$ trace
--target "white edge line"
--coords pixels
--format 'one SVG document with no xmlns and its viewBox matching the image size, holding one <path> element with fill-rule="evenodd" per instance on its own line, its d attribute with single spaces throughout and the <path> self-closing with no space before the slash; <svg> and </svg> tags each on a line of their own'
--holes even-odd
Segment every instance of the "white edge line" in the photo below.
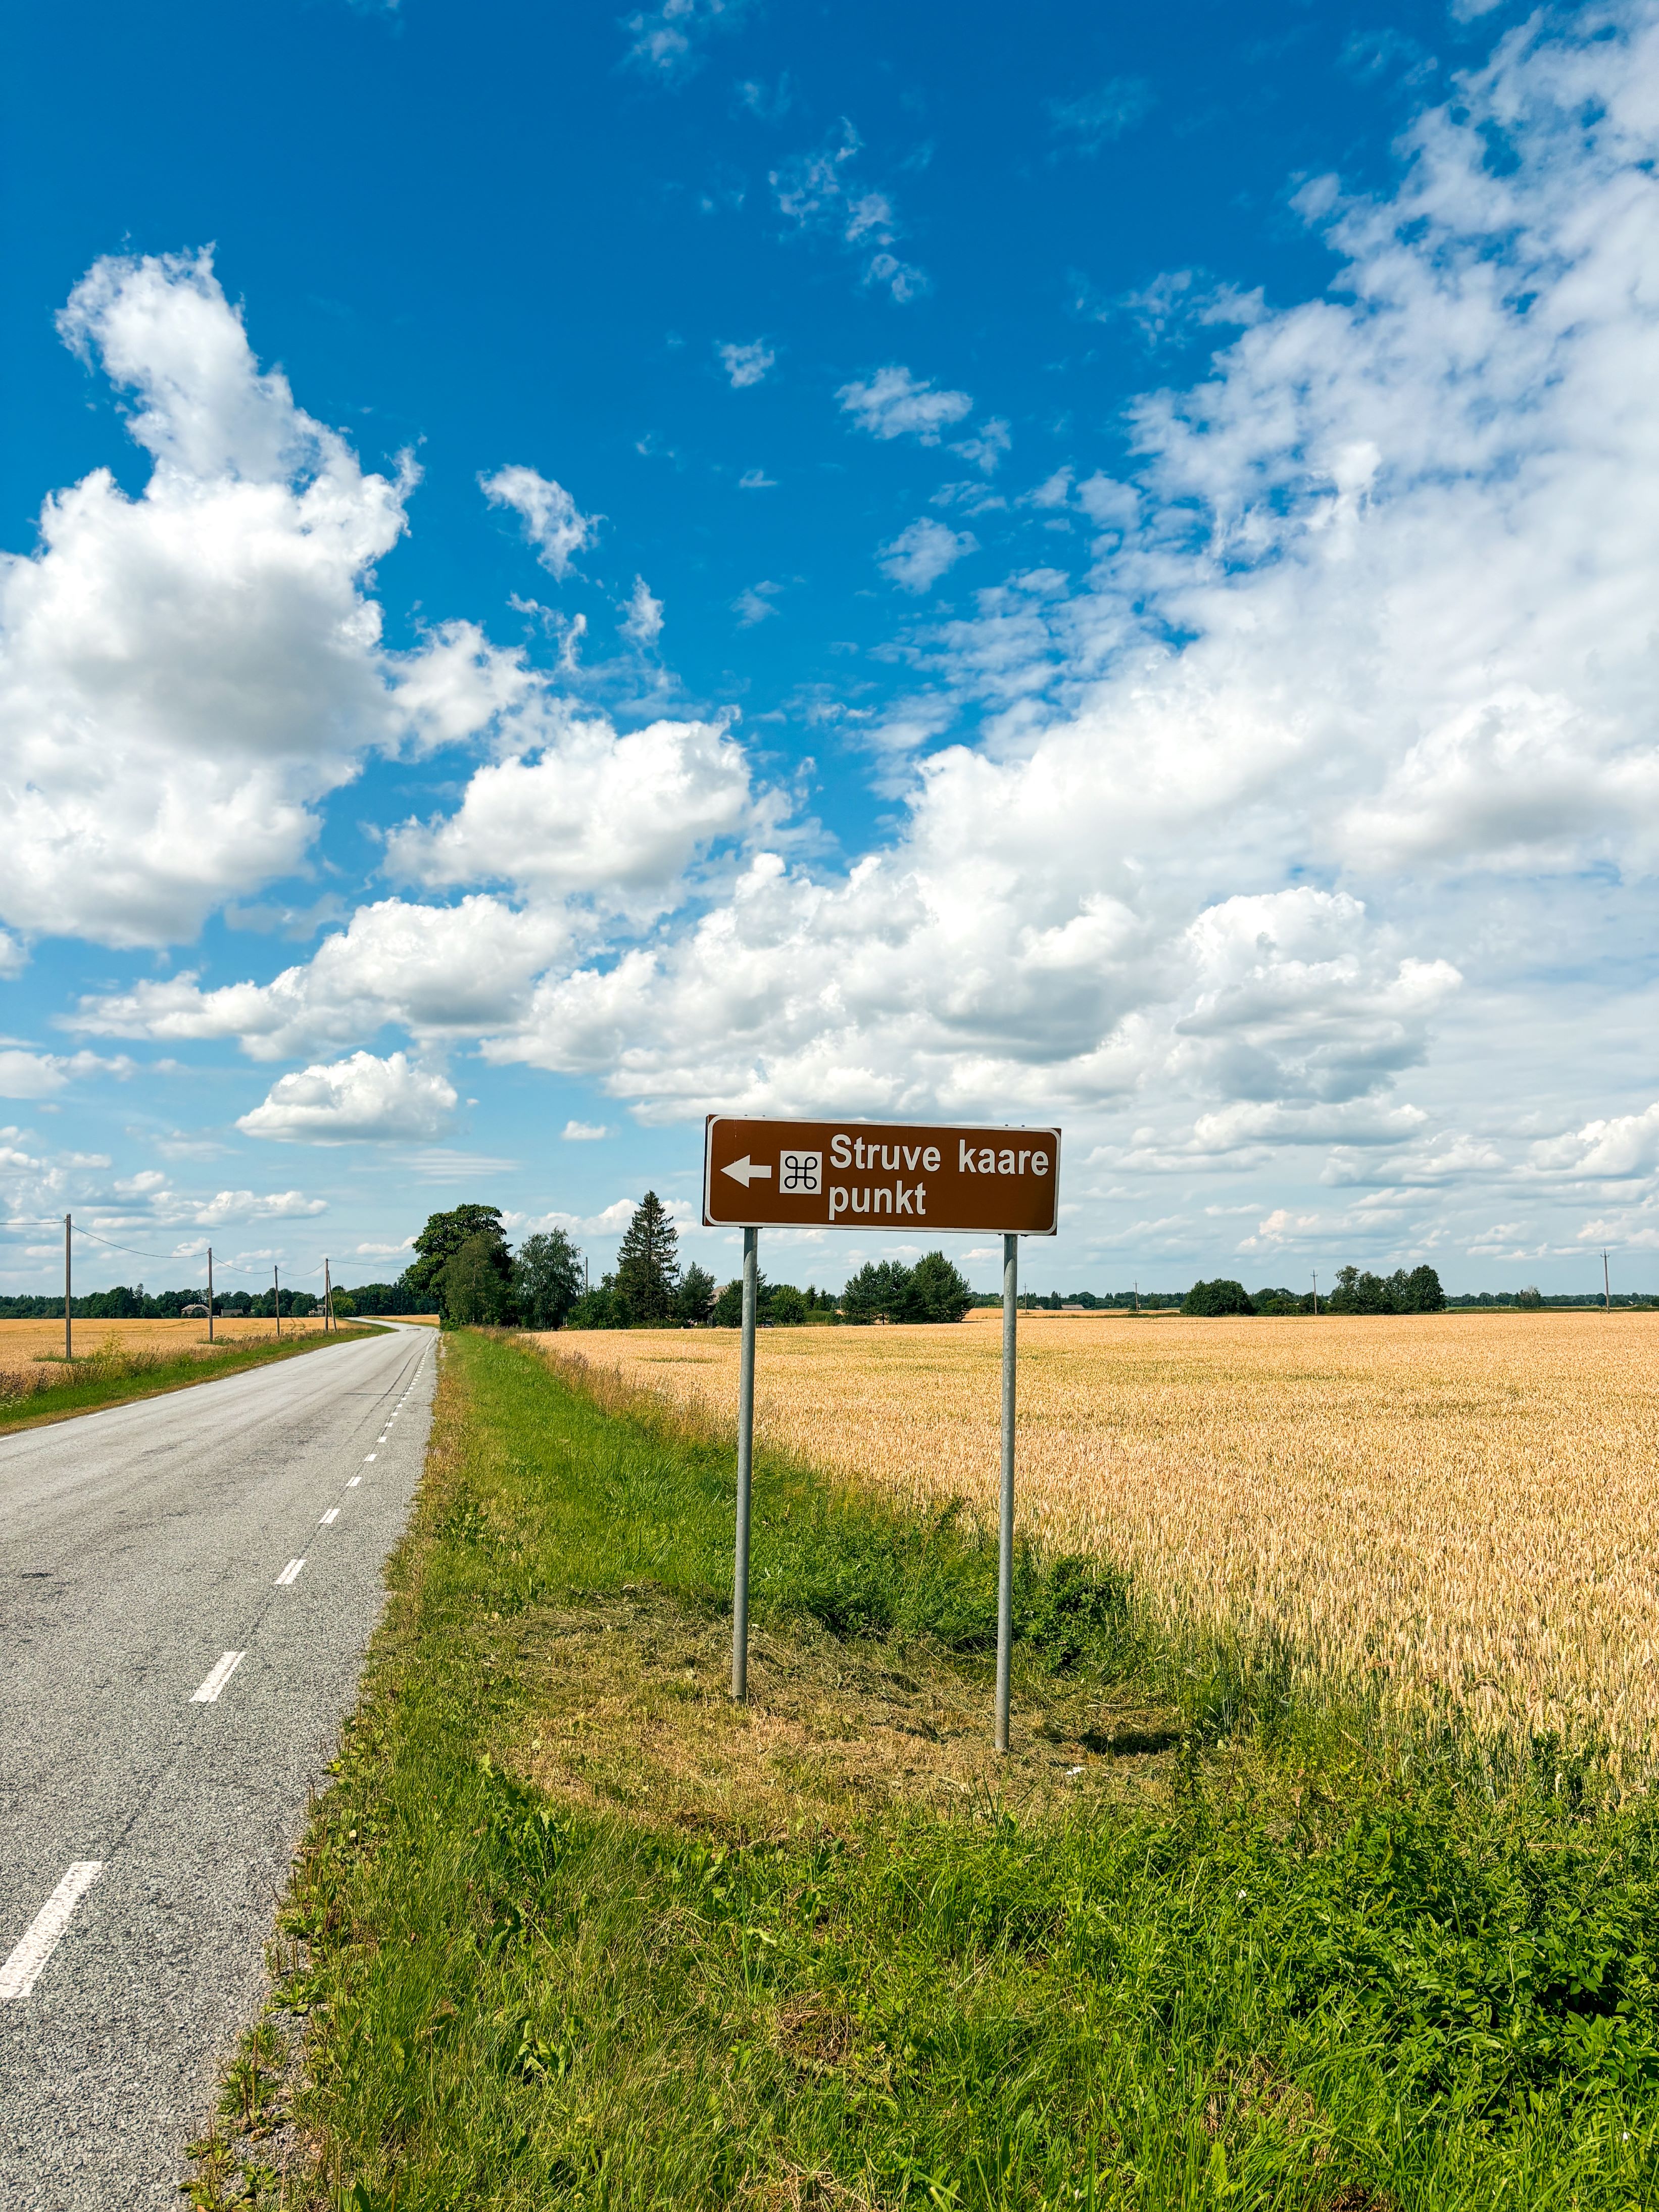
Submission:
<svg viewBox="0 0 1659 2212">
<path fill-rule="evenodd" d="M 0 2002 L 27 1997 L 62 1936 L 79 1900 L 102 1871 L 102 1862 L 73 1863 L 0 1969 Z"/>
<path fill-rule="evenodd" d="M 240 1651 L 226 1651 L 192 1696 L 191 1702 L 204 1704 L 216 1702 L 230 1677 L 246 1654 Z"/>
<path fill-rule="evenodd" d="M 295 1558 L 288 1563 L 276 1579 L 275 1586 L 279 1587 L 291 1584 L 296 1581 L 305 1564 L 304 1558 Z"/>
</svg>

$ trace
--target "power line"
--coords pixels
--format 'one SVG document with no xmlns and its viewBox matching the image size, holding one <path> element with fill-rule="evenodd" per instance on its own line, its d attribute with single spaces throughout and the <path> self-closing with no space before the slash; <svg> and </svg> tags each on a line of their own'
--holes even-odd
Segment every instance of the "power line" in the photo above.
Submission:
<svg viewBox="0 0 1659 2212">
<path fill-rule="evenodd" d="M 133 1256 L 149 1257 L 163 1261 L 182 1255 L 173 1254 L 163 1255 L 125 1246 L 77 1224 L 76 1233 L 90 1238 L 111 1249 L 121 1251 Z"/>
<path fill-rule="evenodd" d="M 162 1263 L 174 1260 L 181 1265 L 204 1255 L 175 1252 L 165 1254 L 124 1245 L 86 1227 L 82 1223 L 76 1223 L 73 1233 L 131 1256 L 147 1257 Z M 58 1227 L 64 1217 L 26 1217 L 10 1216 L 0 1226 L 9 1228 L 33 1226 Z M 258 1268 L 238 1263 L 216 1261 L 222 1271 L 263 1277 L 263 1262 Z M 291 1279 L 304 1281 L 323 1273 L 326 1261 L 307 1271 L 291 1271 Z"/>
</svg>

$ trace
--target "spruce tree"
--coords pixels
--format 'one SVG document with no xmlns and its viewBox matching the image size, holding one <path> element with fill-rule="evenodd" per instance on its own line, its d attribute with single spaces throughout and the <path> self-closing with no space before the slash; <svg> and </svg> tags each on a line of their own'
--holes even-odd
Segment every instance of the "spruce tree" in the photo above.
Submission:
<svg viewBox="0 0 1659 2212">
<path fill-rule="evenodd" d="M 635 1325 L 659 1325 L 670 1320 L 680 1275 L 677 1234 L 671 1218 L 653 1190 L 647 1192 L 635 1212 L 619 1247 L 616 1273 L 616 1291 Z"/>
</svg>

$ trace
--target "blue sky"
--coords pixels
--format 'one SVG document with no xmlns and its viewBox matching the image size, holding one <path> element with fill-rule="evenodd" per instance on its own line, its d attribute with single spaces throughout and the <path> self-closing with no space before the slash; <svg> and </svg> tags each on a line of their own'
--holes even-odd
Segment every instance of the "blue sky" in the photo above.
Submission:
<svg viewBox="0 0 1659 2212">
<path fill-rule="evenodd" d="M 385 1273 L 430 1207 L 489 1198 L 519 1232 L 558 1219 L 601 1261 L 647 1184 L 680 1201 L 688 1250 L 726 1273 L 726 1241 L 690 1224 L 706 1109 L 1060 1121 L 1067 1131 L 1064 1233 L 1027 1255 L 1039 1288 L 1435 1261 L 1449 1284 L 1590 1288 L 1604 1243 L 1626 1288 L 1648 1285 L 1659 1239 L 1659 1084 L 1654 1036 L 1656 212 L 1659 36 L 1650 5 L 1528 15 L 1504 6 L 790 9 L 695 0 L 656 10 L 272 0 L 258 9 L 37 10 L 15 35 L 9 82 L 0 768 L 12 830 L 0 857 L 3 1287 L 51 1281 L 55 1213 L 153 1257 L 87 1256 L 87 1279 L 185 1279 L 209 1241 L 226 1267 Z M 769 1255 L 775 1275 L 833 1281 L 884 1246 L 829 1236 Z"/>
</svg>

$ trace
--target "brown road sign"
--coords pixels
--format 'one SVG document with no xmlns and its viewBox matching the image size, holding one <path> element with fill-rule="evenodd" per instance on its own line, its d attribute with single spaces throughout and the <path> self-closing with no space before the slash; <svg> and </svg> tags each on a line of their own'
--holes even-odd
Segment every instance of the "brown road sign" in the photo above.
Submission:
<svg viewBox="0 0 1659 2212">
<path fill-rule="evenodd" d="M 707 1224 L 908 1231 L 921 1238 L 936 1231 L 1055 1235 L 1060 1134 L 1058 1129 L 770 1120 L 709 1115 L 706 1127 L 703 1221 Z"/>
</svg>

